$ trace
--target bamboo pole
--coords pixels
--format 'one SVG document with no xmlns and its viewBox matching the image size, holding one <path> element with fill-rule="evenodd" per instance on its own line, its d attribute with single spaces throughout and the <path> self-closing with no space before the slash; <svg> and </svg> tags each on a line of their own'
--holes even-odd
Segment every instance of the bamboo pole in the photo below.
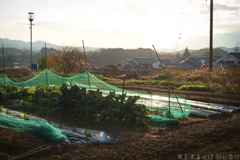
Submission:
<svg viewBox="0 0 240 160">
<path fill-rule="evenodd" d="M 4 54 L 4 47 L 2 43 L 2 48 L 3 58 L 3 62 L 4 74 L 4 86 L 5 84 L 5 73 L 6 75 L 5 71 L 5 67 Z"/>
<path fill-rule="evenodd" d="M 159 61 L 160 62 L 164 72 L 166 76 L 170 86 L 171 86 L 175 96 L 179 105 L 182 112 L 183 112 L 183 111 L 178 99 L 174 90 L 168 77 L 163 66 L 161 61 L 158 55 L 154 46 L 155 45 L 152 45 L 157 56 Z"/>
<path fill-rule="evenodd" d="M 168 89 L 169 95 L 169 117 L 171 121 L 170 107 L 170 85 Z"/>
<path fill-rule="evenodd" d="M 83 47 L 84 55 L 86 63 L 86 67 L 88 76 L 89 88 L 91 91 L 90 81 L 89 76 L 87 63 L 85 51 L 84 42 L 82 39 Z"/>
<path fill-rule="evenodd" d="M 46 75 L 47 87 L 48 89 L 48 75 L 47 71 L 48 69 L 46 65 Z M 45 45 L 45 55 L 47 55 L 46 50 L 46 42 Z"/>
</svg>

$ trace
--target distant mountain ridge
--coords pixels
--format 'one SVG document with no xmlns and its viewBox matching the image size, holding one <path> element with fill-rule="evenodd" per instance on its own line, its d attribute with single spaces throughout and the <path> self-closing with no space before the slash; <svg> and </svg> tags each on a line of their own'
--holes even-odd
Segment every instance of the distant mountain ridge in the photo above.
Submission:
<svg viewBox="0 0 240 160">
<path fill-rule="evenodd" d="M 0 44 L 3 44 L 5 48 L 6 47 L 16 48 L 19 49 L 30 50 L 30 42 L 26 42 L 21 40 L 13 40 L 0 38 Z M 32 47 L 33 51 L 37 52 L 43 47 L 45 47 L 45 42 L 47 47 L 48 48 L 52 48 L 59 49 L 57 48 L 62 46 L 58 46 L 54 44 L 49 43 L 42 41 L 35 41 L 37 42 L 32 42 Z M 89 47 L 85 47 L 85 50 L 88 51 L 92 50 L 96 50 L 99 48 Z M 1 46 L 2 48 L 2 45 Z"/>
<path fill-rule="evenodd" d="M 233 33 L 218 34 L 214 34 L 213 37 L 213 48 L 220 48 L 229 52 L 229 51 L 233 52 L 235 50 L 233 49 L 237 42 L 240 42 L 240 32 L 231 32 Z M 209 36 L 198 36 L 196 37 L 192 37 L 186 40 L 182 41 L 180 41 L 178 45 L 178 49 L 181 50 L 187 47 L 189 48 L 187 49 L 196 49 L 205 48 L 209 47 Z M 171 50 L 176 47 L 177 44 L 174 44 L 167 47 L 166 46 L 166 50 Z M 230 51 L 229 49 L 230 47 Z"/>
</svg>

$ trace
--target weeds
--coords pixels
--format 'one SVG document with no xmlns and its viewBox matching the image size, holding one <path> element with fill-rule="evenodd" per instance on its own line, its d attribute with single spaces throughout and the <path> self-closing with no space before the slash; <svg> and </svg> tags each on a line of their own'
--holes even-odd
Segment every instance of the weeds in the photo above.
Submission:
<svg viewBox="0 0 240 160">
<path fill-rule="evenodd" d="M 60 123 L 59 128 L 62 129 L 63 127 L 62 123 L 61 125 Z"/>
<path fill-rule="evenodd" d="M 24 118 L 26 120 L 30 119 L 29 118 L 29 115 L 26 114 L 28 113 L 24 113 L 23 119 Z"/>
<path fill-rule="evenodd" d="M 11 111 L 8 109 L 6 109 L 6 114 L 11 114 Z"/>
<path fill-rule="evenodd" d="M 74 127 L 73 127 L 70 129 L 74 132 L 76 132 L 76 128 Z"/>
<path fill-rule="evenodd" d="M 34 120 L 39 121 L 41 120 L 38 118 L 33 118 Z"/>
<path fill-rule="evenodd" d="M 84 134 L 86 137 L 92 137 L 91 133 L 89 131 L 85 131 Z"/>
</svg>

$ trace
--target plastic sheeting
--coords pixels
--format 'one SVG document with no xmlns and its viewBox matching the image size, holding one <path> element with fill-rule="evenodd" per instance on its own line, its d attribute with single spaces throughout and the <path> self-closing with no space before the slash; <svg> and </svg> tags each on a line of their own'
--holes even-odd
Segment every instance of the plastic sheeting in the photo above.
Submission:
<svg viewBox="0 0 240 160">
<path fill-rule="evenodd" d="M 73 132 L 71 127 L 64 126 L 63 125 L 61 129 L 59 127 L 60 125 L 54 122 L 50 121 L 52 125 L 56 128 L 60 129 L 67 137 L 70 142 L 73 143 L 79 143 L 81 144 L 85 143 L 104 144 L 114 143 L 119 141 L 120 140 L 116 137 L 108 134 L 103 131 L 99 131 L 91 130 L 80 128 L 74 128 L 77 130 Z M 42 121 L 47 121 L 46 119 L 40 118 L 33 115 L 29 115 L 29 119 L 32 120 L 36 119 L 37 118 Z M 20 117 L 13 114 L 8 114 L 8 116 L 18 119 L 24 119 Z M 86 137 L 85 135 L 85 131 L 89 132 L 90 133 L 92 137 Z M 19 112 L 14 110 L 10 110 L 10 111 L 15 113 L 19 113 Z M 4 108 L 2 112 L 6 112 L 6 108 L 5 110 Z M 65 143 L 64 141 L 63 143 Z M 23 114 L 22 115 L 23 117 Z"/>
</svg>

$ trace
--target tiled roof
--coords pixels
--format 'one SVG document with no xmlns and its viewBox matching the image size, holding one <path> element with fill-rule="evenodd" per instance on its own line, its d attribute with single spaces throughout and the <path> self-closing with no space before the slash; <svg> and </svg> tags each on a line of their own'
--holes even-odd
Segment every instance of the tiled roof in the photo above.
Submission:
<svg viewBox="0 0 240 160">
<path fill-rule="evenodd" d="M 184 64 L 173 64 L 174 67 L 187 68 L 192 68 L 193 66 L 192 65 L 187 63 L 182 63 Z"/>
<path fill-rule="evenodd" d="M 179 61 L 179 63 L 183 63 L 183 62 L 188 60 L 186 59 L 188 59 L 194 63 L 191 65 L 209 65 L 209 57 L 190 57 L 189 55 L 189 57 L 181 61 Z M 217 61 L 215 60 L 217 59 L 213 59 L 213 62 Z"/>
<path fill-rule="evenodd" d="M 173 62 L 174 63 L 178 63 L 182 61 L 187 58 L 189 57 L 183 57 Z"/>
<path fill-rule="evenodd" d="M 231 55 L 239 59 L 240 59 L 240 53 L 232 53 L 231 51 L 230 55 Z"/>
<path fill-rule="evenodd" d="M 216 68 L 222 68 L 233 67 L 234 63 L 235 62 L 231 61 L 226 62 L 224 61 L 220 61 L 216 63 L 216 65 L 215 63 L 213 67 Z"/>
<path fill-rule="evenodd" d="M 166 65 L 170 65 L 171 63 L 171 61 L 168 59 L 161 59 L 161 61 L 166 67 Z M 172 63 L 172 64 L 173 64 L 174 63 Z"/>
<path fill-rule="evenodd" d="M 152 58 L 131 58 L 134 60 L 139 64 L 153 64 L 156 60 Z"/>
<path fill-rule="evenodd" d="M 127 61 L 130 65 L 134 67 L 138 65 L 132 61 Z"/>
</svg>

